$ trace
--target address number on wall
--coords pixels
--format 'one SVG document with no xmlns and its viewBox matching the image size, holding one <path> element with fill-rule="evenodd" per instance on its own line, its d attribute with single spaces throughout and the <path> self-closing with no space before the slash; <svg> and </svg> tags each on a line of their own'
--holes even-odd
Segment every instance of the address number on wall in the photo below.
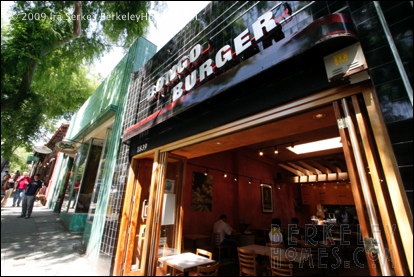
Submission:
<svg viewBox="0 0 414 277">
<path fill-rule="evenodd" d="M 146 150 L 148 145 L 147 144 L 147 143 L 144 144 L 137 147 L 137 153 L 142 152 Z"/>
</svg>

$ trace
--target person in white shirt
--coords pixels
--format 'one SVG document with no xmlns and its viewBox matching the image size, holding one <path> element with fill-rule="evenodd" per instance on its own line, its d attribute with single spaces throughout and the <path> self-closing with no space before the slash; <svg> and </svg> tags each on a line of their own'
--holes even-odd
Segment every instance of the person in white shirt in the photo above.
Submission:
<svg viewBox="0 0 414 277">
<path fill-rule="evenodd" d="M 273 218 L 272 220 L 271 229 L 268 235 L 269 235 L 269 240 L 271 245 L 275 247 L 285 248 L 285 243 L 286 239 L 281 227 L 281 220 L 278 218 Z"/>
<path fill-rule="evenodd" d="M 230 238 L 230 237 L 233 232 L 233 228 L 227 223 L 227 216 L 224 214 L 222 214 L 219 220 L 214 223 L 213 230 L 214 233 L 219 233 L 220 237 L 221 245 L 230 245 L 231 247 L 231 251 L 232 259 L 237 259 L 237 247 L 238 245 L 236 240 Z"/>
</svg>

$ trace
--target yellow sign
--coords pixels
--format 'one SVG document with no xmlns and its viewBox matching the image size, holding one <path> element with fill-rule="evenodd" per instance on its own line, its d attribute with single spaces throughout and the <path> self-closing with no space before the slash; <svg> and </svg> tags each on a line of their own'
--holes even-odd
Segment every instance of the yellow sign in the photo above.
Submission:
<svg viewBox="0 0 414 277">
<path fill-rule="evenodd" d="M 338 54 L 333 57 L 335 65 L 337 66 L 338 65 L 344 63 L 348 61 L 348 53 L 346 52 L 342 52 Z"/>
</svg>

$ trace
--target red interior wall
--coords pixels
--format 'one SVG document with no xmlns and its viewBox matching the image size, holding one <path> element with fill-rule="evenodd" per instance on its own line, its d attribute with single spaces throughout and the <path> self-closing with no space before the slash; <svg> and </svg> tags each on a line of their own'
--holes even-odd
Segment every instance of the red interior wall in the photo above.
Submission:
<svg viewBox="0 0 414 277">
<path fill-rule="evenodd" d="M 315 208 L 304 204 L 301 212 L 296 212 L 294 206 L 294 199 L 300 197 L 300 189 L 299 184 L 283 184 L 279 190 L 276 185 L 278 169 L 273 160 L 261 157 L 249 150 L 238 150 L 236 151 L 228 151 L 188 160 L 184 189 L 183 205 L 184 213 L 183 234 L 202 233 L 211 233 L 213 224 L 223 213 L 227 215 L 228 221 L 234 229 L 242 231 L 240 222 L 249 223 L 249 229 L 269 229 L 273 217 L 279 217 L 282 221 L 282 226 L 287 227 L 290 222 L 291 217 L 298 217 L 300 226 L 310 222 L 311 215 L 315 213 Z M 207 167 L 213 178 L 213 199 L 211 212 L 191 211 L 192 179 L 193 172 L 205 173 Z M 263 213 L 261 205 L 260 182 L 273 185 L 273 197 L 274 213 Z M 234 181 L 234 175 L 238 175 L 238 182 Z M 228 178 L 223 177 L 224 172 L 228 173 Z M 249 184 L 250 176 L 253 184 Z"/>
</svg>

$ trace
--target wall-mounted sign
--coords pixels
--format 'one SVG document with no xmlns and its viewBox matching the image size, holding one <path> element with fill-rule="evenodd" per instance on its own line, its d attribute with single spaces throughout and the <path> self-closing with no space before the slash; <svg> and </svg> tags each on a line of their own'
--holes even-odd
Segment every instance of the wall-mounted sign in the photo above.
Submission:
<svg viewBox="0 0 414 277">
<path fill-rule="evenodd" d="M 39 157 L 33 156 L 29 156 L 28 155 L 27 160 L 28 163 L 34 161 L 35 162 L 39 161 Z"/>
<path fill-rule="evenodd" d="M 33 147 L 34 151 L 39 153 L 42 154 L 49 154 L 53 152 L 53 150 L 44 145 L 42 146 L 35 146 Z"/>
<path fill-rule="evenodd" d="M 285 9 L 280 13 L 266 12 L 260 16 L 247 28 L 232 39 L 229 44 L 211 47 L 210 42 L 204 50 L 200 43 L 191 48 L 179 59 L 170 66 L 164 69 L 164 73 L 146 87 L 139 90 L 140 96 L 145 98 L 150 104 L 164 98 L 160 103 L 154 104 L 154 109 L 148 109 L 143 103 L 139 110 L 148 111 L 148 115 L 136 117 L 140 120 L 125 130 L 122 139 L 126 141 L 138 135 L 147 136 L 142 133 L 202 103 L 207 103 L 219 99 L 219 94 L 224 95 L 220 98 L 230 102 L 231 98 L 221 93 L 231 93 L 238 97 L 236 87 L 249 80 L 258 79 L 270 82 L 270 78 L 259 78 L 262 72 L 280 66 L 283 62 L 302 54 L 318 45 L 328 43 L 334 45 L 332 40 L 338 40 L 339 46 L 343 39 L 356 39 L 355 29 L 351 19 L 345 14 L 338 13 L 324 16 L 318 19 L 311 21 L 292 32 L 284 32 L 282 26 L 291 22 L 294 15 L 288 5 Z M 338 56 L 337 61 L 341 61 Z"/>
<path fill-rule="evenodd" d="M 187 54 L 183 56 L 169 69 L 152 85 L 147 90 L 147 100 L 150 102 L 156 101 L 159 97 L 164 97 L 171 93 L 173 102 L 192 90 L 200 83 L 207 81 L 214 72 L 225 67 L 226 63 L 238 58 L 245 52 L 255 46 L 261 41 L 277 32 L 281 32 L 281 28 L 280 21 L 286 21 L 284 17 L 293 14 L 290 6 L 286 4 L 285 10 L 284 14 L 276 18 L 270 10 L 260 16 L 251 26 L 252 34 L 247 28 L 233 39 L 233 48 L 228 44 L 221 47 L 216 53 L 214 59 L 210 58 L 202 58 L 210 55 L 210 43 L 204 51 L 200 44 L 195 45 Z M 282 35 L 280 39 L 285 37 Z"/>
<path fill-rule="evenodd" d="M 76 154 L 79 148 L 79 143 L 73 142 L 63 141 L 59 141 L 61 142 L 56 143 L 55 148 L 57 151 L 68 154 Z"/>
</svg>

